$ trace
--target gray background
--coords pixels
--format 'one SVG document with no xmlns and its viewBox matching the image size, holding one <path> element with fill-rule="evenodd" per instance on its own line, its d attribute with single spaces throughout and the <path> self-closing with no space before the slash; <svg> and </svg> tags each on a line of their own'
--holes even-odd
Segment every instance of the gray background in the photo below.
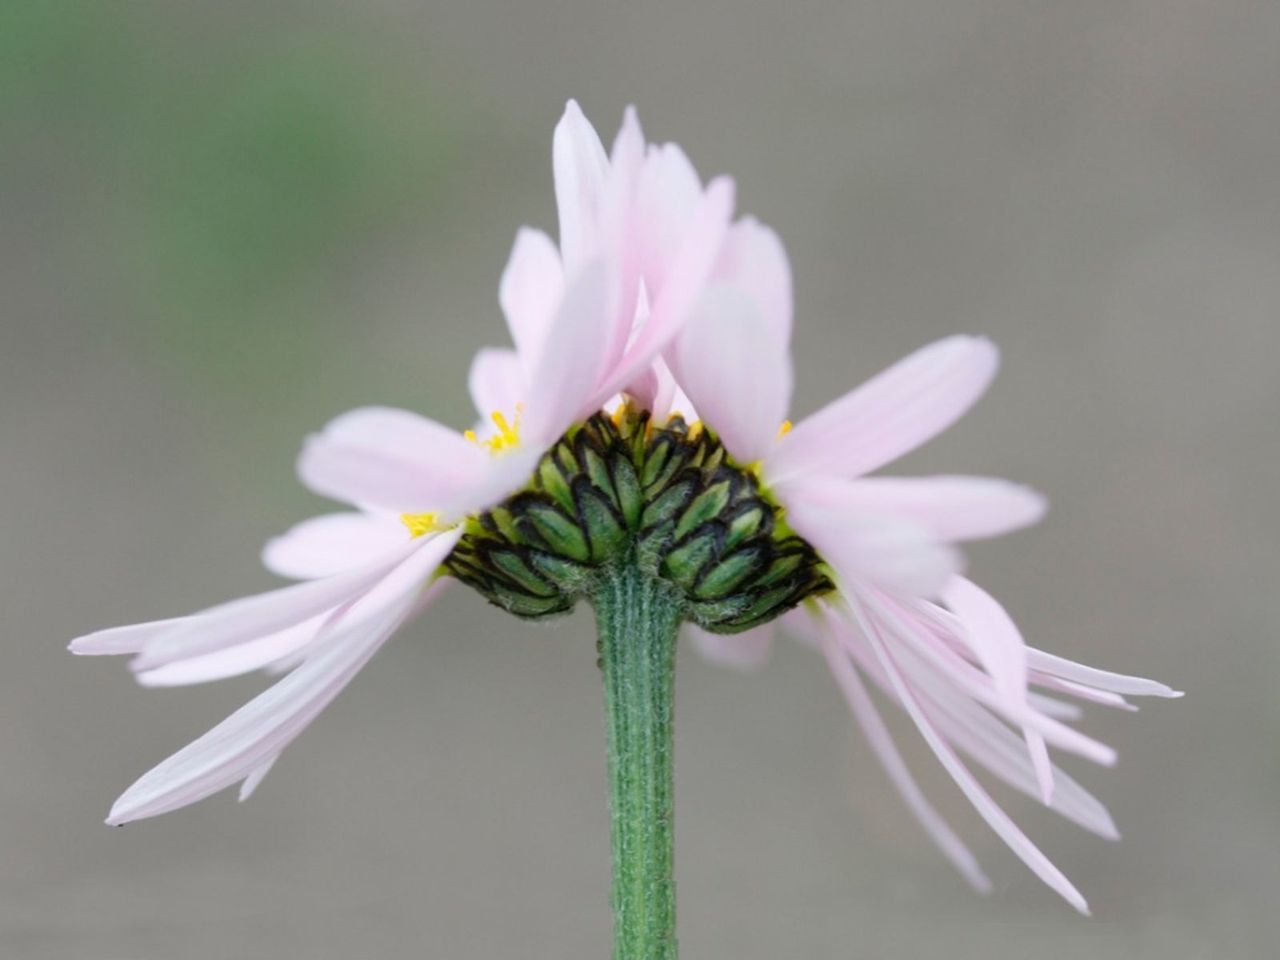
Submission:
<svg viewBox="0 0 1280 960">
<path fill-rule="evenodd" d="M 984 828 L 904 723 L 895 723 L 915 768 L 982 857 L 998 887 L 988 900 L 970 893 L 925 840 L 865 748 L 819 658 L 785 645 L 763 673 L 742 677 L 682 655 L 678 702 L 680 936 L 686 957 L 1264 957 L 1280 928 L 1280 719 L 1275 600 L 1280 334 L 1280 5 L 1242 0 L 1147 0 L 633 4 L 107 3 L 49 0 L 0 7 L 0 627 L 0 955 L 19 958 L 605 957 L 608 855 L 598 683 L 587 616 L 531 630 L 459 590 L 395 640 L 287 755 L 247 806 L 228 796 L 118 831 L 100 824 L 110 802 L 131 780 L 262 688 L 258 678 L 172 691 L 137 690 L 121 662 L 73 660 L 63 644 L 88 629 L 187 611 L 274 583 L 255 560 L 263 538 L 324 506 L 293 483 L 292 462 L 301 436 L 352 404 L 398 403 L 466 423 L 465 366 L 474 348 L 503 340 L 495 283 L 518 224 L 554 229 L 548 140 L 566 96 L 577 96 L 607 139 L 632 101 L 652 138 L 682 142 L 703 172 L 736 175 L 741 207 L 779 228 L 797 278 L 797 412 L 806 412 L 915 347 L 949 332 L 986 332 L 1004 347 L 1005 371 L 974 414 L 903 468 L 994 473 L 1036 484 L 1053 498 L 1043 526 L 971 551 L 973 572 L 1007 602 L 1033 643 L 1101 665 L 1156 676 L 1190 692 L 1134 716 L 1093 713 L 1085 728 L 1120 749 L 1114 772 L 1066 762 L 1111 805 L 1126 839 L 1107 845 L 1002 790 L 997 795 L 1093 901 L 1096 918 L 1082 920 L 1041 887 Z"/>
</svg>

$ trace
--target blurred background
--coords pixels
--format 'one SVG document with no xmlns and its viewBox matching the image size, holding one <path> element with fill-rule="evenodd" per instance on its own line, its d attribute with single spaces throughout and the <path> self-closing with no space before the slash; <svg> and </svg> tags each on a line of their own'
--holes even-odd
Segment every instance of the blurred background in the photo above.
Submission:
<svg viewBox="0 0 1280 960">
<path fill-rule="evenodd" d="M 1095 918 L 1075 917 L 989 834 L 905 723 L 895 723 L 910 762 L 997 881 L 990 899 L 972 894 L 928 843 L 865 747 L 819 657 L 788 644 L 760 674 L 727 673 L 683 652 L 677 693 L 680 934 L 685 957 L 1266 957 L 1280 932 L 1280 651 L 1276 607 L 1280 386 L 1280 5 L 1246 0 L 1089 0 L 1068 4 L 963 0 L 495 4 L 19 1 L 0 4 L 0 619 L 0 951 L 5 957 L 176 960 L 214 958 L 606 957 L 610 941 L 602 718 L 588 615 L 532 630 L 459 590 L 396 639 L 288 753 L 248 805 L 229 795 L 118 831 L 100 822 L 122 788 L 264 687 L 261 677 L 184 690 L 141 691 L 119 661 L 72 659 L 65 641 L 90 629 L 181 613 L 276 583 L 256 561 L 263 539 L 325 506 L 294 483 L 292 463 L 303 435 L 354 404 L 404 404 L 460 426 L 471 418 L 464 377 L 473 350 L 505 341 L 495 286 L 518 224 L 554 229 L 549 136 L 567 97 L 578 97 L 607 142 L 633 102 L 651 139 L 681 142 L 703 174 L 733 173 L 741 208 L 776 226 L 789 246 L 797 282 L 797 411 L 803 414 L 926 341 L 953 332 L 989 333 L 1004 348 L 1004 373 L 977 411 L 902 469 L 1002 474 L 1046 490 L 1054 507 L 1043 526 L 970 551 L 973 572 L 1006 602 L 1034 644 L 1105 667 L 1155 676 L 1189 692 L 1133 715 L 1092 713 L 1084 728 L 1120 750 L 1112 772 L 1064 761 L 1111 806 L 1126 839 L 1108 845 L 1003 790 L 996 794 L 1092 901 Z"/>
</svg>

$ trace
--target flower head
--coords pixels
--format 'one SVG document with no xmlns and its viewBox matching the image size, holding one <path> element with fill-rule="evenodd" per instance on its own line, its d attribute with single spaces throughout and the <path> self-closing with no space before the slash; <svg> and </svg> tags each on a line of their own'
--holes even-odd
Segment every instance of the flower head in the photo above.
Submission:
<svg viewBox="0 0 1280 960">
<path fill-rule="evenodd" d="M 732 182 L 717 178 L 704 186 L 678 146 L 648 146 L 630 110 L 609 154 L 572 101 L 552 140 L 560 243 L 531 228 L 519 231 L 498 290 L 514 347 L 481 349 L 468 374 L 478 421 L 461 432 L 409 411 L 371 407 L 343 414 L 306 441 L 297 470 L 307 487 L 353 508 L 305 521 L 267 544 L 262 559 L 272 571 L 304 582 L 183 617 L 100 631 L 72 642 L 77 654 L 133 654 L 132 668 L 146 686 L 195 683 L 263 668 L 288 675 L 217 727 L 143 776 L 116 803 L 107 822 L 121 823 L 174 810 L 238 782 L 248 797 L 285 748 L 398 628 L 455 579 L 520 617 L 562 614 L 624 568 L 641 579 L 708 654 L 744 665 L 759 662 L 770 648 L 775 620 L 821 652 L 874 750 L 910 807 L 950 860 L 980 890 L 989 884 L 970 852 L 924 797 L 891 740 L 868 689 L 874 687 L 908 714 L 936 756 L 988 824 L 1037 875 L 1082 912 L 1086 901 L 987 794 L 970 769 L 970 761 L 1104 838 L 1117 835 L 1105 808 L 1050 760 L 1050 747 L 1110 765 L 1114 751 L 1068 726 L 1080 711 L 1068 697 L 1127 709 L 1130 695 L 1177 696 L 1161 683 L 1095 670 L 1029 647 L 999 603 L 964 576 L 958 544 L 1023 528 L 1043 516 L 1044 498 L 1022 485 L 985 477 L 887 477 L 870 475 L 950 427 L 983 395 L 999 365 L 996 348 L 985 339 L 960 335 L 932 343 L 795 425 L 787 418 L 791 392 L 792 283 L 786 253 L 774 232 L 748 217 L 734 222 Z"/>
</svg>

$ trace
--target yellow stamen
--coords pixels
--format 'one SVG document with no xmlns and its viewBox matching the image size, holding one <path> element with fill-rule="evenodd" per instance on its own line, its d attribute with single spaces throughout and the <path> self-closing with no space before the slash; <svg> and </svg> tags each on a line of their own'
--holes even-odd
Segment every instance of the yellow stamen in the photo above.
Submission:
<svg viewBox="0 0 1280 960">
<path fill-rule="evenodd" d="M 793 425 L 790 420 L 784 420 L 778 431 L 778 438 L 784 437 L 791 432 Z"/>
<path fill-rule="evenodd" d="M 509 422 L 503 413 L 499 411 L 491 412 L 490 417 L 497 430 L 495 434 L 481 441 L 474 430 L 464 430 L 464 436 L 468 441 L 485 446 L 493 453 L 499 453 L 516 447 L 519 443 L 519 431 L 520 417 L 523 410 L 523 404 L 517 404 L 514 420 Z"/>
<path fill-rule="evenodd" d="M 689 426 L 687 433 L 687 439 L 691 441 L 698 439 L 701 435 L 704 429 L 703 421 L 699 420 Z"/>
<path fill-rule="evenodd" d="M 408 529 L 412 538 L 416 538 L 446 529 L 447 525 L 441 523 L 437 513 L 405 513 L 400 516 L 400 520 Z"/>
</svg>

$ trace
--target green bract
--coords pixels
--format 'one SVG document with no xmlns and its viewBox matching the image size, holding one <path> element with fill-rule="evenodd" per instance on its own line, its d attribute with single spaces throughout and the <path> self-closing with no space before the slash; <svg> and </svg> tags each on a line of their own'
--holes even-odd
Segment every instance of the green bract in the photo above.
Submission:
<svg viewBox="0 0 1280 960">
<path fill-rule="evenodd" d="M 541 460 L 529 486 L 497 507 L 467 521 L 464 536 L 445 563 L 446 570 L 504 609 L 528 619 L 564 613 L 593 591 L 600 578 L 623 564 L 633 564 L 645 575 L 666 584 L 681 605 L 683 617 L 715 632 L 733 633 L 767 622 L 806 599 L 833 589 L 814 549 L 788 529 L 781 512 L 750 470 L 731 461 L 715 434 L 674 416 L 662 427 L 628 407 L 615 417 L 599 414 L 570 430 Z"/>
</svg>

